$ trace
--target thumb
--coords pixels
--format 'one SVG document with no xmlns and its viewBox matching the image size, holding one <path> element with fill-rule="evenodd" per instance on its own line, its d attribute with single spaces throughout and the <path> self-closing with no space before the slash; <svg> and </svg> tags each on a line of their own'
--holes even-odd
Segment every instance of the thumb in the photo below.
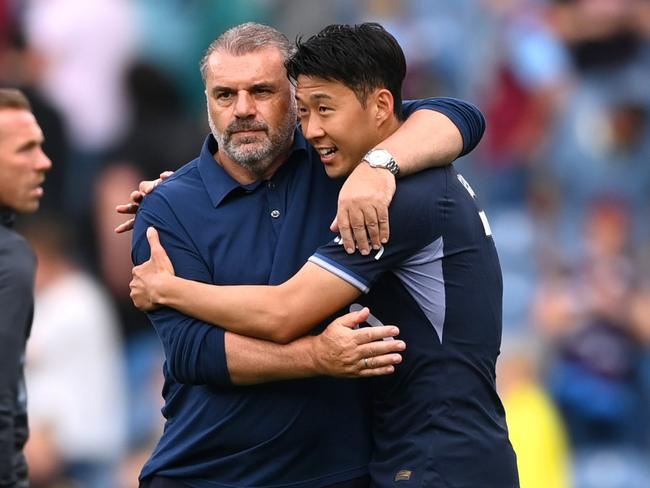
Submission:
<svg viewBox="0 0 650 488">
<path fill-rule="evenodd" d="M 147 228 L 146 234 L 151 250 L 151 259 L 159 258 L 162 254 L 166 255 L 165 251 L 160 242 L 159 238 L 159 234 L 155 228 L 151 226 Z"/>
<path fill-rule="evenodd" d="M 364 306 L 364 308 L 358 311 L 352 312 L 342 316 L 338 320 L 339 324 L 352 329 L 356 327 L 360 324 L 364 322 L 368 319 L 370 313 L 368 308 Z"/>
</svg>

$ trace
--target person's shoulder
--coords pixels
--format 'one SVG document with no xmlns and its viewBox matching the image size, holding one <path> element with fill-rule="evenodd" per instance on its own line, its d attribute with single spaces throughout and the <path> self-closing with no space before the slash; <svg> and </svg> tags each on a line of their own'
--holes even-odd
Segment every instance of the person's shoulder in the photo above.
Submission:
<svg viewBox="0 0 650 488">
<path fill-rule="evenodd" d="M 32 259 L 34 258 L 34 253 L 29 243 L 23 236 L 11 229 L 1 226 L 0 227 L 0 257 L 9 256 L 14 258 L 21 257 Z"/>
<path fill-rule="evenodd" d="M 7 228 L 0 226 L 0 274 L 11 279 L 31 282 L 35 271 L 36 261 L 35 253 L 30 245 L 25 238 L 16 232 Z M 13 282 L 17 285 L 17 281 Z"/>
<path fill-rule="evenodd" d="M 146 196 L 141 207 L 143 209 L 152 209 L 164 203 L 173 206 L 191 201 L 191 197 L 196 194 L 196 191 L 202 187 L 202 183 L 198 167 L 199 158 L 196 158 L 175 171 L 171 176 L 157 186 L 152 193 Z"/>
<path fill-rule="evenodd" d="M 427 195 L 439 194 L 444 191 L 448 184 L 449 179 L 453 176 L 454 171 L 452 165 L 449 166 L 429 168 L 402 178 L 397 180 L 396 189 L 396 194 L 410 199 L 421 198 Z"/>
<path fill-rule="evenodd" d="M 450 165 L 443 167 L 434 167 L 397 179 L 396 192 L 389 208 L 391 219 L 397 218 L 412 221 L 424 222 L 431 221 L 441 210 L 440 201 L 449 197 L 450 189 L 450 182 L 455 176 L 454 168 Z"/>
<path fill-rule="evenodd" d="M 155 191 L 161 191 L 161 193 L 173 195 L 177 193 L 181 193 L 185 191 L 191 191 L 202 184 L 199 169 L 199 162 L 200 158 L 196 158 L 177 170 L 157 187 Z"/>
</svg>

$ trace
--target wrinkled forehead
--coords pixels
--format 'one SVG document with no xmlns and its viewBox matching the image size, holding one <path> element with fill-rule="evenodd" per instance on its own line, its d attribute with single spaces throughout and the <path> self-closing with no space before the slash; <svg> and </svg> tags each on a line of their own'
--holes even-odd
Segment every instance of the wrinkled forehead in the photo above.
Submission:
<svg viewBox="0 0 650 488">
<path fill-rule="evenodd" d="M 222 50 L 215 50 L 208 59 L 206 74 L 206 84 L 239 84 L 246 81 L 253 83 L 259 83 L 263 81 L 274 81 L 278 83 L 288 83 L 284 61 L 284 57 L 277 47 L 267 47 L 240 54 L 235 54 Z"/>
</svg>

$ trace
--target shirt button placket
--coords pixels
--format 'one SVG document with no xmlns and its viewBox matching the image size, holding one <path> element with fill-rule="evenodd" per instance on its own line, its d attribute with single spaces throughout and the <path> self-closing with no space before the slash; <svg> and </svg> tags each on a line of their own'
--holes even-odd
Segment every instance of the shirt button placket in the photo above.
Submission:
<svg viewBox="0 0 650 488">
<path fill-rule="evenodd" d="M 274 182 L 270 180 L 266 182 L 267 191 L 267 195 L 270 212 L 269 213 L 274 223 L 274 227 L 280 225 L 280 218 L 282 214 L 282 208 L 280 198 L 276 186 Z"/>
</svg>

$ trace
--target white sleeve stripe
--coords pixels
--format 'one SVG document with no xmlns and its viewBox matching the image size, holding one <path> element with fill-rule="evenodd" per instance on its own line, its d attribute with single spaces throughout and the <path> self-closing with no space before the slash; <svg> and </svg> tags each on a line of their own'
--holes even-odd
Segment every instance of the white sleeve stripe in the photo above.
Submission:
<svg viewBox="0 0 650 488">
<path fill-rule="evenodd" d="M 481 210 L 479 213 L 480 218 L 482 222 L 486 236 L 491 236 L 492 234 L 491 228 L 485 212 Z"/>
<path fill-rule="evenodd" d="M 362 293 L 368 293 L 370 289 L 368 286 L 352 275 L 345 270 L 336 266 L 328 261 L 317 255 L 313 255 L 307 260 L 319 266 L 344 280 L 360 290 Z"/>
</svg>

